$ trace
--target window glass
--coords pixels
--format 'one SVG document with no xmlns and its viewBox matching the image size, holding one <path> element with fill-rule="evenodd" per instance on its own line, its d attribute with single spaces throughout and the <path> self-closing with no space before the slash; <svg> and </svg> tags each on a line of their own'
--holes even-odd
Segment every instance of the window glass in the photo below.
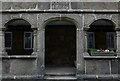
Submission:
<svg viewBox="0 0 120 81">
<path fill-rule="evenodd" d="M 32 49 L 33 47 L 33 33 L 31 32 L 25 32 L 24 35 L 24 48 L 27 49 Z"/>
<path fill-rule="evenodd" d="M 115 48 L 115 32 L 107 32 L 106 36 L 107 40 L 107 47 L 110 48 Z"/>
<path fill-rule="evenodd" d="M 87 38 L 88 48 L 94 48 L 95 46 L 94 36 L 94 32 L 88 32 L 87 35 L 88 35 Z"/>
</svg>

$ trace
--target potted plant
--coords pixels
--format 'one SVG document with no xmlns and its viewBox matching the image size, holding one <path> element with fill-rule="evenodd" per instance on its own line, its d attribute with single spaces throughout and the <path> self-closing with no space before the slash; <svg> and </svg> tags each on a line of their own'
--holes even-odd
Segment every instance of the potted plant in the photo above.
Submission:
<svg viewBox="0 0 120 81">
<path fill-rule="evenodd" d="M 88 52 L 91 56 L 115 56 L 116 54 L 116 50 L 114 49 L 105 49 L 105 50 L 101 48 L 100 49 L 90 48 L 89 47 Z"/>
</svg>

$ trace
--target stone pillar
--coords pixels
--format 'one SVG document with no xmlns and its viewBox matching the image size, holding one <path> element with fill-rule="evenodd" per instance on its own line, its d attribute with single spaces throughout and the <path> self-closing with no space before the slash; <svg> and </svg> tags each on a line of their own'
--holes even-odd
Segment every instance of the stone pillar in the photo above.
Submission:
<svg viewBox="0 0 120 81">
<path fill-rule="evenodd" d="M 39 76 L 39 78 L 43 79 L 44 75 L 45 67 L 44 59 L 45 61 L 45 43 L 44 45 L 45 41 L 44 38 L 45 40 L 45 35 L 44 37 L 45 33 L 45 29 L 38 29 L 38 31 L 37 35 L 38 33 L 37 38 L 37 45 L 38 43 L 37 48 L 38 46 L 37 50 L 38 54 L 37 55 L 37 72 Z"/>
<path fill-rule="evenodd" d="M 77 77 L 79 77 L 79 75 L 84 74 L 84 60 L 83 56 L 84 50 L 84 31 L 83 30 L 78 28 L 77 31 L 77 45 L 76 43 L 77 47 Z"/>
<path fill-rule="evenodd" d="M 37 29 L 35 29 L 34 31 L 33 29 L 33 35 L 34 37 L 33 40 L 34 38 L 33 43 L 33 51 L 32 55 L 37 55 Z"/>
<path fill-rule="evenodd" d="M 84 37 L 85 37 L 84 39 L 85 43 L 84 44 L 85 48 L 84 46 L 84 51 L 87 52 L 87 46 L 88 48 L 87 43 L 87 30 L 89 30 L 89 28 L 84 28 Z"/>
<path fill-rule="evenodd" d="M 117 35 L 117 44 L 116 42 L 117 48 L 118 56 L 120 56 L 120 31 L 116 31 Z"/>
<path fill-rule="evenodd" d="M 7 55 L 5 48 L 5 32 L 3 28 L 1 28 L 0 31 L 0 54 L 1 56 L 4 55 L 2 56 Z"/>
</svg>

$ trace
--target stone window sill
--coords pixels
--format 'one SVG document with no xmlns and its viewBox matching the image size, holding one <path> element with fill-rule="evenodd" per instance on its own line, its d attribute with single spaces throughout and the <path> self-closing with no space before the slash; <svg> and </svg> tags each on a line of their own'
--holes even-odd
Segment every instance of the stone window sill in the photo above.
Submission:
<svg viewBox="0 0 120 81">
<path fill-rule="evenodd" d="M 89 53 L 85 52 L 83 53 L 84 59 L 120 59 L 120 56 L 116 55 L 116 56 L 113 55 L 109 56 L 111 55 L 107 56 L 109 55 L 104 56 L 106 55 L 98 55 L 94 56 L 96 55 L 90 56 Z"/>
<path fill-rule="evenodd" d="M 0 56 L 0 58 L 5 59 L 36 59 L 38 57 L 35 55 L 8 55 L 10 56 L 7 55 L 5 56 Z"/>
</svg>

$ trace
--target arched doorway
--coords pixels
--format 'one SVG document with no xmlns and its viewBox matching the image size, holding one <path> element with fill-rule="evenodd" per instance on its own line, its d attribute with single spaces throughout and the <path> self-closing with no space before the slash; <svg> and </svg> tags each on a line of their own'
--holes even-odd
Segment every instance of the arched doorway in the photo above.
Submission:
<svg viewBox="0 0 120 81">
<path fill-rule="evenodd" d="M 76 27 L 73 23 L 66 21 L 53 21 L 49 23 L 48 23 L 45 28 L 45 67 L 75 67 L 76 55 Z"/>
</svg>

